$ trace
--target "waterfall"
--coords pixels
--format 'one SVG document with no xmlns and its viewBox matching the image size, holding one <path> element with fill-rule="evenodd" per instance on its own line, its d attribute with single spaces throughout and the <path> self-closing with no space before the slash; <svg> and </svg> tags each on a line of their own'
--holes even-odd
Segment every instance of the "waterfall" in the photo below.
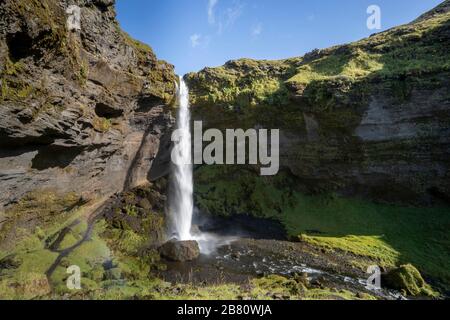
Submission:
<svg viewBox="0 0 450 320">
<path fill-rule="evenodd" d="M 191 130 L 190 119 L 189 96 L 188 87 L 181 76 L 178 91 L 179 107 L 177 121 L 177 127 L 179 134 L 179 140 L 175 143 L 173 156 L 172 185 L 172 198 L 169 205 L 173 235 L 179 240 L 183 241 L 192 239 L 191 231 L 193 211 L 193 168 L 191 158 Z"/>
<path fill-rule="evenodd" d="M 189 96 L 188 86 L 180 76 L 180 84 L 178 88 L 178 94 L 179 106 L 175 139 L 172 137 L 175 143 L 172 155 L 172 165 L 171 188 L 169 207 L 169 221 L 171 228 L 171 236 L 181 241 L 194 240 L 198 242 L 202 254 L 209 254 L 213 252 L 219 247 L 230 243 L 236 239 L 235 237 L 218 237 L 213 234 L 203 232 L 192 234 L 191 230 L 194 207 L 193 200 L 193 177 L 192 150 Z"/>
</svg>

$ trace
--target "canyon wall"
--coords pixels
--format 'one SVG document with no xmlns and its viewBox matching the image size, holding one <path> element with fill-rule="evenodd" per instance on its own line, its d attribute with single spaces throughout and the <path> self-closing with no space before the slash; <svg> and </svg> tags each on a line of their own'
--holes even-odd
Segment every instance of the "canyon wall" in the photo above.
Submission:
<svg viewBox="0 0 450 320">
<path fill-rule="evenodd" d="M 446 2 L 409 24 L 397 27 L 356 42 L 321 50 L 315 50 L 302 57 L 273 61 L 242 59 L 228 62 L 223 67 L 209 68 L 185 76 L 191 90 L 194 119 L 203 120 L 205 127 L 226 128 L 264 128 L 281 130 L 280 151 L 282 169 L 295 180 L 286 188 L 314 194 L 333 193 L 386 202 L 428 205 L 444 203 L 450 201 L 450 93 L 449 89 L 450 1 Z M 249 167 L 218 173 L 201 174 L 209 168 L 198 168 L 197 203 L 206 203 L 218 190 L 217 186 L 203 184 L 208 180 L 215 181 L 235 176 L 239 179 L 249 170 L 257 174 L 257 168 Z M 228 198 L 223 195 L 214 195 L 218 200 Z"/>
<path fill-rule="evenodd" d="M 168 139 L 164 138 L 165 144 L 160 146 L 161 139 L 173 122 L 170 106 L 175 96 L 175 85 L 176 79 L 173 66 L 164 61 L 158 60 L 150 47 L 133 39 L 121 30 L 116 18 L 113 0 L 73 1 L 42 0 L 7 0 L 0 3 L 0 75 L 1 79 L 0 114 L 0 206 L 7 207 L 31 192 L 46 190 L 60 194 L 74 193 L 84 201 L 109 195 L 138 185 L 148 180 L 149 170 L 160 148 L 168 148 Z M 81 30 L 68 30 L 67 21 L 69 14 L 65 11 L 72 5 L 80 6 Z M 161 165 L 155 176 L 167 174 L 167 168 Z"/>
</svg>

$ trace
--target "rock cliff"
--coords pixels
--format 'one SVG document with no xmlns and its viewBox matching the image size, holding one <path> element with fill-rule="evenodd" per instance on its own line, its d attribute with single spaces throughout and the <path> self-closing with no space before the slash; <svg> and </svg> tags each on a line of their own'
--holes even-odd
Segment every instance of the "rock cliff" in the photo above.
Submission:
<svg viewBox="0 0 450 320">
<path fill-rule="evenodd" d="M 450 2 L 446 1 L 437 8 L 409 24 L 397 27 L 353 43 L 311 52 L 302 57 L 276 61 L 260 61 L 244 59 L 229 62 L 219 68 L 207 68 L 197 73 L 188 74 L 186 78 L 191 90 L 191 101 L 194 106 L 195 119 L 205 121 L 205 126 L 221 128 L 245 128 L 260 127 L 281 129 L 281 165 L 296 177 L 298 182 L 308 193 L 322 193 L 331 192 L 391 202 L 430 204 L 450 200 L 449 168 L 450 164 L 450 103 L 449 88 Z"/>
<path fill-rule="evenodd" d="M 303 56 L 277 61 L 243 59 L 227 62 L 224 66 L 206 69 L 184 76 L 190 88 L 193 120 L 203 120 L 203 128 L 236 129 L 263 128 L 280 130 L 280 172 L 274 177 L 260 177 L 258 166 L 198 166 L 195 171 L 195 203 L 203 213 L 225 217 L 247 215 L 273 219 L 281 222 L 291 239 L 336 252 L 351 252 L 387 269 L 411 263 L 439 288 L 448 293 L 450 275 L 444 266 L 449 264 L 448 245 L 449 206 L 450 194 L 450 93 L 449 89 L 450 1 L 444 1 L 441 5 L 412 22 L 349 44 L 313 51 Z"/>
<path fill-rule="evenodd" d="M 0 2 L 0 290 L 0 298 L 29 299 L 52 295 L 59 298 L 68 293 L 66 285 L 66 268 L 74 264 L 82 268 L 84 288 L 89 291 L 105 282 L 123 279 L 147 279 L 151 268 L 159 268 L 159 256 L 155 247 L 165 240 L 165 229 L 166 175 L 169 171 L 170 132 L 173 124 L 172 109 L 176 93 L 176 79 L 173 66 L 157 58 L 150 47 L 133 39 L 121 30 L 116 19 L 113 0 L 60 1 L 56 0 L 8 0 Z M 80 9 L 80 29 L 72 29 L 67 22 L 74 10 L 66 10 L 75 4 Z"/>
<path fill-rule="evenodd" d="M 121 30 L 116 19 L 113 0 L 76 1 L 36 0 L 7 0 L 0 3 L 0 81 L 1 85 L 0 108 L 0 206 L 6 207 L 29 193 L 38 190 L 49 189 L 60 194 L 74 193 L 86 200 L 107 195 L 133 187 L 148 180 L 148 172 L 159 150 L 161 138 L 172 123 L 169 106 L 175 95 L 175 77 L 173 65 L 157 59 L 150 47 L 131 38 Z M 66 11 L 72 5 L 80 6 L 81 30 L 69 30 L 67 23 L 69 15 Z"/>
</svg>

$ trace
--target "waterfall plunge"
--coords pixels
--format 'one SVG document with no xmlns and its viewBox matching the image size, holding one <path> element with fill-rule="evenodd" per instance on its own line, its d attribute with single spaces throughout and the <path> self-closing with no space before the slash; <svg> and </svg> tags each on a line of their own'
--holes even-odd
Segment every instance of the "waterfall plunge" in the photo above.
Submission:
<svg viewBox="0 0 450 320">
<path fill-rule="evenodd" d="M 172 187 L 173 197 L 170 204 L 170 212 L 173 232 L 180 241 L 193 240 L 191 233 L 193 210 L 193 168 L 191 160 L 191 132 L 190 123 L 189 94 L 188 89 L 182 77 L 180 77 L 180 84 L 178 89 L 179 107 L 177 122 L 177 127 L 179 134 L 179 139 L 176 143 L 173 155 L 173 168 Z"/>
<path fill-rule="evenodd" d="M 193 171 L 192 158 L 191 154 L 192 150 L 190 118 L 189 95 L 188 87 L 180 76 L 180 84 L 178 90 L 179 108 L 177 122 L 178 139 L 175 139 L 175 146 L 172 155 L 172 161 L 173 165 L 171 187 L 172 190 L 169 208 L 169 214 L 172 231 L 172 235 L 181 241 L 194 240 L 198 242 L 200 250 L 203 254 L 209 254 L 215 251 L 219 247 L 228 244 L 237 239 L 236 237 L 217 237 L 216 235 L 207 233 L 193 234 L 191 232 L 194 207 L 193 202 Z"/>
</svg>

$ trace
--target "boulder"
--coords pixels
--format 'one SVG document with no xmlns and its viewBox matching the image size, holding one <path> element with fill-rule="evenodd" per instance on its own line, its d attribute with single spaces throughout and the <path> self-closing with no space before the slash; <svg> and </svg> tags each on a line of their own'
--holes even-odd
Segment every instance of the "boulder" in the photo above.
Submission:
<svg viewBox="0 0 450 320">
<path fill-rule="evenodd" d="M 138 204 L 139 207 L 144 209 L 147 210 L 151 210 L 152 208 L 152 206 L 149 200 L 145 198 L 144 198 L 140 200 Z"/>
<path fill-rule="evenodd" d="M 195 241 L 183 241 L 171 240 L 160 247 L 159 252 L 161 256 L 169 260 L 180 262 L 192 261 L 199 257 L 200 253 L 199 244 Z"/>
<path fill-rule="evenodd" d="M 409 296 L 428 296 L 432 297 L 436 295 L 436 294 L 426 282 L 425 282 L 420 273 L 412 264 L 406 264 L 408 265 L 403 265 L 398 268 L 392 270 L 385 274 L 382 279 L 382 283 L 389 288 L 400 291 L 403 294 Z"/>
</svg>

